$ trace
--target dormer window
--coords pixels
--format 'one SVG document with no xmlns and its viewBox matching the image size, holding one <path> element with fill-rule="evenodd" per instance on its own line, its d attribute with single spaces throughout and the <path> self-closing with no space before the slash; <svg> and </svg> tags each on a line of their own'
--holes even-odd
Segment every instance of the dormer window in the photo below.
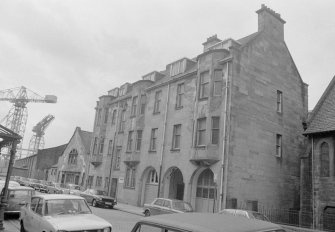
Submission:
<svg viewBox="0 0 335 232">
<path fill-rule="evenodd" d="M 155 81 L 155 73 L 153 73 L 155 72 L 151 73 L 142 77 L 143 80 L 146 80 Z"/>
<path fill-rule="evenodd" d="M 180 60 L 171 64 L 170 67 L 170 76 L 174 76 L 185 72 L 186 68 L 186 59 L 181 59 L 183 60 Z"/>
</svg>

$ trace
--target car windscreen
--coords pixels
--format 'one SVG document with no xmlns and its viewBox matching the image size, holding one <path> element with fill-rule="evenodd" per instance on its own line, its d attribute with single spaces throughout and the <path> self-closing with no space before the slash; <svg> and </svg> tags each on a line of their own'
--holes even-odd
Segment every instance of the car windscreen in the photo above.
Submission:
<svg viewBox="0 0 335 232">
<path fill-rule="evenodd" d="M 45 215 L 53 215 L 72 214 L 88 214 L 92 213 L 84 199 L 54 199 L 52 200 L 46 200 L 45 205 Z"/>
<path fill-rule="evenodd" d="M 184 202 L 180 202 L 176 201 L 178 202 L 172 202 L 173 206 L 173 210 L 174 209 L 186 212 L 192 212 L 193 210 L 191 206 L 192 205 L 187 204 L 189 203 Z"/>
<path fill-rule="evenodd" d="M 265 221 L 269 221 L 269 219 L 264 215 L 256 212 L 252 212 L 252 216 L 256 219 Z"/>
<path fill-rule="evenodd" d="M 9 193 L 9 197 L 12 198 L 24 198 L 28 196 L 28 197 L 32 197 L 33 195 L 33 191 L 31 190 L 10 190 Z"/>
<path fill-rule="evenodd" d="M 106 194 L 106 192 L 101 190 L 94 190 L 92 191 L 94 195 L 101 195 L 105 196 Z"/>
</svg>

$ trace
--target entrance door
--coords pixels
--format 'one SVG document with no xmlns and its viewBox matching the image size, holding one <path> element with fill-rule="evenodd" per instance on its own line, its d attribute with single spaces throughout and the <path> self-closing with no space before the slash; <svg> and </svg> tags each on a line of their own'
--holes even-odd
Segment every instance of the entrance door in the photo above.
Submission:
<svg viewBox="0 0 335 232">
<path fill-rule="evenodd" d="M 116 198 L 116 194 L 117 188 L 118 178 L 113 178 L 112 177 L 111 186 L 110 196 Z"/>
<path fill-rule="evenodd" d="M 195 211 L 200 212 L 213 212 L 216 210 L 214 209 L 215 203 L 214 205 L 215 191 L 216 191 L 214 181 L 214 175 L 212 171 L 209 169 L 205 169 L 200 175 L 198 179 L 196 194 Z"/>
<path fill-rule="evenodd" d="M 177 188 L 176 199 L 181 200 L 183 200 L 184 192 L 184 183 L 180 184 L 177 184 Z"/>
</svg>

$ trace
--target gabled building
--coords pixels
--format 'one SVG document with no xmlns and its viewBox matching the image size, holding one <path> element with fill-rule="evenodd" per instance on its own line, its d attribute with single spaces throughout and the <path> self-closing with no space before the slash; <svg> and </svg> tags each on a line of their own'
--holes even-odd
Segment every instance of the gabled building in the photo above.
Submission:
<svg viewBox="0 0 335 232">
<path fill-rule="evenodd" d="M 335 77 L 334 77 L 313 110 L 308 121 L 308 127 L 304 133 L 308 139 L 308 143 L 306 152 L 301 158 L 301 199 L 302 219 L 304 224 L 309 224 L 314 225 L 314 228 L 331 231 L 335 230 L 335 151 Z"/>
<path fill-rule="evenodd" d="M 307 116 L 307 103 L 308 88 L 301 78 L 284 40 L 284 21 L 278 13 L 263 5 L 258 11 L 258 31 L 240 39 L 219 39 L 216 35 L 208 38 L 203 44 L 203 52 L 194 58 L 182 58 L 167 64 L 165 70 L 151 72 L 135 83 L 127 83 L 110 91 L 99 99 L 97 103 L 90 157 L 91 161 L 89 172 L 88 185 L 105 190 L 120 201 L 140 206 L 158 196 L 185 200 L 191 203 L 196 211 L 212 212 L 227 207 L 233 208 L 240 207 L 256 210 L 261 207 L 284 208 L 299 208 L 299 180 L 300 156 L 304 146 L 303 125 Z"/>
<path fill-rule="evenodd" d="M 92 136 L 92 132 L 85 131 L 78 127 L 77 127 L 62 154 L 58 159 L 57 168 L 57 182 L 64 184 L 70 183 L 83 186 L 85 185 L 85 178 L 89 157 L 89 153 Z M 54 170 L 54 166 L 52 169 Z M 55 170 L 53 174 L 54 175 Z"/>
</svg>

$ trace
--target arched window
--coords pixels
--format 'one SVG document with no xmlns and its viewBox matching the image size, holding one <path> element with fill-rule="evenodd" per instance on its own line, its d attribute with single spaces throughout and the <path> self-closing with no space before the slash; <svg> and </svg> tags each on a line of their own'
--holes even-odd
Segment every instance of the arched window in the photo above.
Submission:
<svg viewBox="0 0 335 232">
<path fill-rule="evenodd" d="M 69 154 L 68 164 L 75 164 L 73 165 L 77 164 L 78 153 L 76 149 L 73 149 Z"/>
<path fill-rule="evenodd" d="M 213 172 L 209 169 L 205 169 L 200 175 L 198 179 L 196 195 L 196 197 L 203 198 L 207 198 L 214 199 L 215 191 L 214 176 Z"/>
<path fill-rule="evenodd" d="M 329 177 L 330 170 L 329 159 L 329 147 L 328 143 L 324 142 L 323 142 L 320 147 L 320 176 L 323 177 Z"/>
</svg>

